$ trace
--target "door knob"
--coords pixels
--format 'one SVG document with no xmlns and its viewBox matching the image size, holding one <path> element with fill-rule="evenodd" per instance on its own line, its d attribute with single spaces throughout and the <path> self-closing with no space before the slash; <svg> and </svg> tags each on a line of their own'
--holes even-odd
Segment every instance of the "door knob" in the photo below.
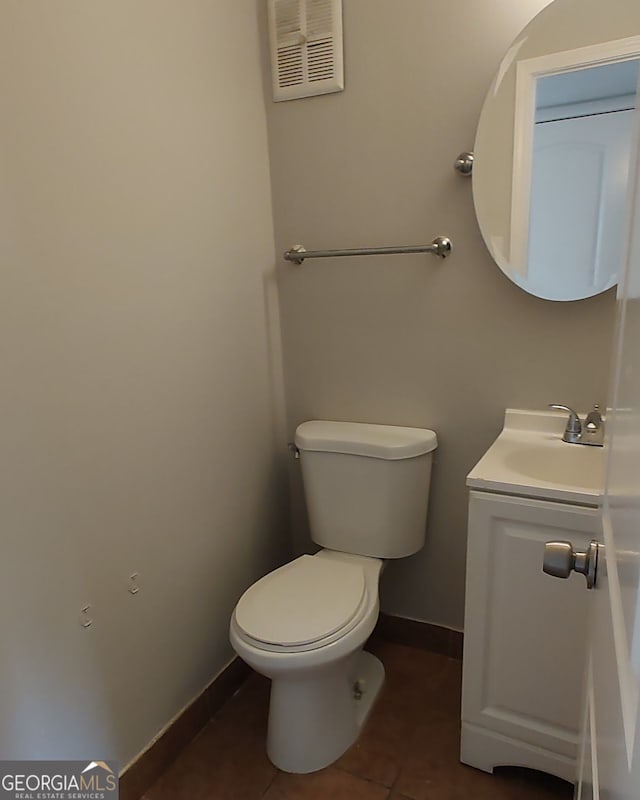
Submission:
<svg viewBox="0 0 640 800">
<path fill-rule="evenodd" d="M 545 544 L 543 571 L 550 576 L 566 579 L 574 571 L 584 575 L 586 579 L 588 589 L 592 589 L 596 584 L 599 543 L 594 539 L 586 552 L 576 552 L 570 542 L 564 541 L 549 542 Z"/>
</svg>

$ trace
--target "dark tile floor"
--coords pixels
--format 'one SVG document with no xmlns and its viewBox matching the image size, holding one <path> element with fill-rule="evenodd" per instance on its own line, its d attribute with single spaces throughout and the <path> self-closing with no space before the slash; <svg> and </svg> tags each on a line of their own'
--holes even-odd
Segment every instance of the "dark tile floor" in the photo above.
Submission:
<svg viewBox="0 0 640 800">
<path fill-rule="evenodd" d="M 292 775 L 280 772 L 266 758 L 265 744 L 269 683 L 254 674 L 146 794 L 145 800 L 347 800 L 571 800 L 574 787 L 555 778 L 523 770 L 497 770 L 493 776 L 458 763 L 461 663 L 437 654 L 385 642 L 370 642 L 368 648 L 382 659 L 386 670 L 386 683 L 360 740 L 334 765 L 311 775 Z"/>
</svg>

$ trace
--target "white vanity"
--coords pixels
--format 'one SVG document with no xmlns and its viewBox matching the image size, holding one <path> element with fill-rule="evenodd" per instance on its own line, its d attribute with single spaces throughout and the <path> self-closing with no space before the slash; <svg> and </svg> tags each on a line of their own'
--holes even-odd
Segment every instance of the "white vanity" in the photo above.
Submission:
<svg viewBox="0 0 640 800">
<path fill-rule="evenodd" d="M 555 413 L 506 410 L 503 432 L 466 478 L 470 488 L 464 650 L 461 761 L 490 773 L 496 766 L 513 765 L 542 770 L 571 781 L 575 780 L 578 736 L 582 720 L 583 679 L 587 637 L 585 578 L 575 573 L 567 580 L 555 580 L 542 572 L 545 543 L 550 540 L 570 540 L 580 551 L 601 535 L 598 507 L 602 484 L 603 448 L 568 444 L 561 440 L 567 418 Z"/>
</svg>

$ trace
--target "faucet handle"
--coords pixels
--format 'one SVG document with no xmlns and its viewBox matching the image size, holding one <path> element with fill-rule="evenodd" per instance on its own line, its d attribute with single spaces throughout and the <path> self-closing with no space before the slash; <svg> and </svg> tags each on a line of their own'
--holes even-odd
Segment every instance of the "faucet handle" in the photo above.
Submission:
<svg viewBox="0 0 640 800">
<path fill-rule="evenodd" d="M 588 414 L 585 421 L 585 425 L 588 431 L 594 432 L 600 429 L 603 423 L 603 420 L 600 411 L 600 406 L 597 404 L 595 404 L 592 411 Z"/>
<path fill-rule="evenodd" d="M 569 417 L 564 435 L 569 434 L 580 435 L 582 431 L 582 425 L 578 414 L 569 406 L 561 404 L 551 403 L 548 407 L 558 410 L 569 412 Z"/>
</svg>

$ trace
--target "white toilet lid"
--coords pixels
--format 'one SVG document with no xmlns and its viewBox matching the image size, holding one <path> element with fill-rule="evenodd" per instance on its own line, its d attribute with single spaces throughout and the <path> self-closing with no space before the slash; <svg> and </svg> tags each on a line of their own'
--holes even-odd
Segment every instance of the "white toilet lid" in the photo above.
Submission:
<svg viewBox="0 0 640 800">
<path fill-rule="evenodd" d="M 235 612 L 236 622 L 246 634 L 256 640 L 270 644 L 290 646 L 309 644 L 331 635 L 348 625 L 360 609 L 366 589 L 364 572 L 361 565 L 305 555 L 262 578 L 245 592 L 238 603 Z"/>
</svg>

